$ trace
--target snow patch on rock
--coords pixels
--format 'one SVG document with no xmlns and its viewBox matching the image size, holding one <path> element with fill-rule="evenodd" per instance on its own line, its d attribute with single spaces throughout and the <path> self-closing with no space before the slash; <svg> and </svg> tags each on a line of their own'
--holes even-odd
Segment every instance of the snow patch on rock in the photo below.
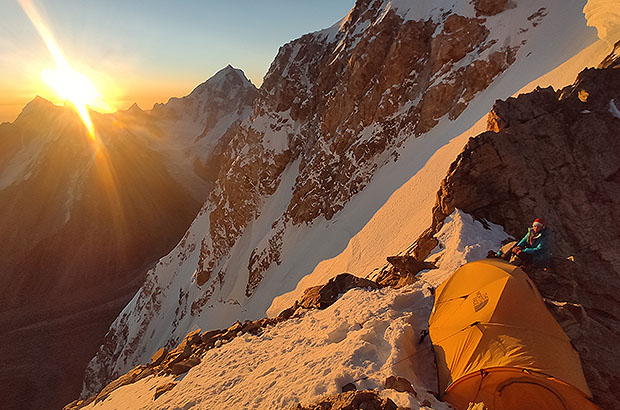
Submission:
<svg viewBox="0 0 620 410">
<path fill-rule="evenodd" d="M 487 228 L 479 221 L 475 220 L 467 214 L 457 209 L 446 219 L 442 227 L 435 237 L 440 243 L 425 260 L 434 263 L 440 268 L 420 274 L 420 278 L 435 287 L 448 278 L 450 274 L 466 263 L 485 258 L 489 250 L 500 250 L 503 241 L 509 238 L 501 226 L 485 221 Z"/>
<path fill-rule="evenodd" d="M 617 0 L 588 0 L 588 1 L 583 10 L 587 20 L 587 24 L 597 29 L 599 38 L 607 41 L 612 45 L 620 39 L 620 2 Z"/>
<path fill-rule="evenodd" d="M 616 118 L 620 119 L 620 111 L 616 105 L 614 99 L 610 100 L 609 108 L 609 112 L 611 112 Z"/>
</svg>

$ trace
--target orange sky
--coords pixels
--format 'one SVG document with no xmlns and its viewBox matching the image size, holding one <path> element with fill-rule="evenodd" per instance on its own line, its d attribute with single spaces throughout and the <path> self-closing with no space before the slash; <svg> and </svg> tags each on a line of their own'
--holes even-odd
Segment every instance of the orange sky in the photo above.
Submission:
<svg viewBox="0 0 620 410">
<path fill-rule="evenodd" d="M 239 0 L 231 4 L 224 2 L 189 0 L 178 4 L 164 0 L 150 0 L 147 8 L 144 3 L 109 0 L 102 2 L 86 2 L 81 0 L 2 0 L 0 6 L 0 122 L 13 121 L 25 105 L 38 95 L 60 105 L 64 102 L 41 80 L 41 70 L 54 68 L 54 62 L 44 42 L 18 2 L 31 2 L 72 67 L 89 78 L 113 108 L 126 109 L 135 101 L 142 109 L 151 109 L 154 103 L 186 95 L 198 85 L 227 65 L 242 69 L 253 83 L 258 86 L 281 45 L 306 33 L 328 27 L 344 17 L 353 5 L 355 0 L 318 0 L 313 2 L 268 0 L 261 1 Z"/>
</svg>

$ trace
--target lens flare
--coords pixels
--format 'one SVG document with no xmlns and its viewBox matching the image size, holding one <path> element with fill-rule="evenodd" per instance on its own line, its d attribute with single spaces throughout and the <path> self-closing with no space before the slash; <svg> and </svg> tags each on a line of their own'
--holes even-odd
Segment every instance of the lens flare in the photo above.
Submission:
<svg viewBox="0 0 620 410">
<path fill-rule="evenodd" d="M 41 79 L 60 97 L 65 100 L 69 100 L 75 107 L 81 118 L 92 140 L 95 140 L 95 132 L 88 108 L 92 107 L 105 111 L 112 111 L 94 85 L 85 75 L 74 70 L 64 57 L 53 36 L 34 6 L 31 0 L 19 0 L 20 5 L 29 18 L 43 40 L 55 62 L 56 66 L 54 69 L 46 69 L 41 72 Z"/>
</svg>

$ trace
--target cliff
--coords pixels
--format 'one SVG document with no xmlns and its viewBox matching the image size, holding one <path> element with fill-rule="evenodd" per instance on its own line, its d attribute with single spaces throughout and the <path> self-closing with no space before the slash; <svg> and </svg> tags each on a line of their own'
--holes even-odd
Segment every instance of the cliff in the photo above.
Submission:
<svg viewBox="0 0 620 410">
<path fill-rule="evenodd" d="M 411 253 L 423 260 L 437 243 L 435 236 L 446 217 L 457 208 L 479 219 L 503 226 L 506 232 L 520 240 L 535 217 L 545 218 L 553 234 L 553 262 L 549 270 L 531 269 L 530 275 L 581 355 L 585 373 L 596 400 L 605 408 L 617 408 L 620 397 L 614 386 L 620 381 L 620 357 L 615 347 L 620 340 L 620 257 L 617 251 L 620 247 L 620 120 L 616 104 L 620 99 L 620 72 L 618 64 L 619 42 L 612 53 L 599 67 L 584 70 L 573 85 L 557 91 L 547 88 L 496 103 L 488 118 L 488 131 L 470 140 L 453 164 L 441 185 L 433 215 L 433 226 L 417 243 Z"/>
</svg>

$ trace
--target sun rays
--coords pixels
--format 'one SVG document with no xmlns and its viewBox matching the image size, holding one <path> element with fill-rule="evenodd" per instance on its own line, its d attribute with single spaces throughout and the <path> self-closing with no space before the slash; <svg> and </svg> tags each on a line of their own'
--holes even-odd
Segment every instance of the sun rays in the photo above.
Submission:
<svg viewBox="0 0 620 410">
<path fill-rule="evenodd" d="M 91 139 L 95 141 L 95 130 L 89 112 L 89 108 L 94 108 L 107 112 L 111 111 L 110 107 L 92 82 L 83 74 L 75 70 L 64 57 L 51 32 L 44 22 L 31 0 L 17 0 L 43 40 L 55 63 L 55 68 L 46 69 L 41 72 L 41 78 L 60 98 L 70 101 L 74 106 L 86 128 Z"/>
</svg>

